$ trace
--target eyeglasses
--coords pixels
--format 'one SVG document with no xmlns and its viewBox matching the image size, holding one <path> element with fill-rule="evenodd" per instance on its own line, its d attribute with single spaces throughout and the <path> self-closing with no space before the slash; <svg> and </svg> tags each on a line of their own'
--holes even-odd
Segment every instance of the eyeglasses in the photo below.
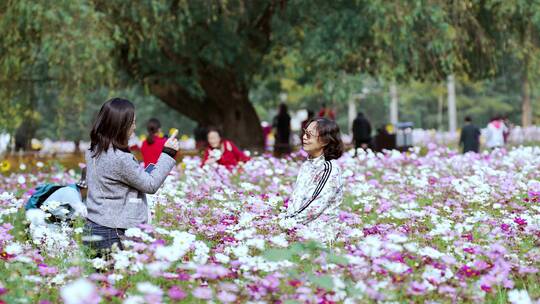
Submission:
<svg viewBox="0 0 540 304">
<path fill-rule="evenodd" d="M 308 130 L 304 128 L 303 131 L 306 136 L 309 139 L 313 137 L 316 138 L 320 135 L 318 135 L 308 132 Z"/>
</svg>

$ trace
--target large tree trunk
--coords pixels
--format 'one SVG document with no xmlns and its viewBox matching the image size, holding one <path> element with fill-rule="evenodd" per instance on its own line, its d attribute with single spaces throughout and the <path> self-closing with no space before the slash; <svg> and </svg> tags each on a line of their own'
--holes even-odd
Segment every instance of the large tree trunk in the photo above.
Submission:
<svg viewBox="0 0 540 304">
<path fill-rule="evenodd" d="M 530 92 L 527 61 L 525 61 L 524 69 L 522 77 L 522 85 L 521 89 L 522 93 L 521 95 L 522 101 L 522 126 L 527 127 L 531 125 L 532 119 L 532 109 L 530 97 Z"/>
<path fill-rule="evenodd" d="M 247 95 L 240 95 L 242 96 L 231 97 L 227 100 L 224 99 L 221 105 L 215 107 L 214 111 L 218 111 L 216 114 L 211 116 L 212 119 L 208 123 L 218 127 L 224 132 L 224 136 L 230 139 L 244 149 L 257 150 L 262 150 L 264 145 L 262 129 L 259 118 L 253 106 L 250 102 Z M 225 107 L 220 107 L 225 104 Z"/>
<path fill-rule="evenodd" d="M 249 52 L 230 53 L 235 59 L 234 63 L 228 60 L 210 60 L 207 55 L 194 54 L 173 41 L 177 36 L 166 32 L 161 35 L 156 34 L 159 51 L 150 50 L 149 54 L 159 56 L 166 67 L 178 67 L 177 71 L 166 69 L 156 65 L 156 60 L 147 60 L 149 55 L 134 55 L 130 43 L 157 43 L 153 40 L 147 41 L 143 26 L 139 26 L 139 20 L 129 18 L 119 25 L 129 28 L 127 38 L 118 49 L 122 67 L 135 79 L 148 86 L 152 94 L 174 109 L 205 126 L 215 126 L 222 129 L 226 137 L 245 149 L 255 149 L 262 150 L 264 146 L 263 134 L 259 119 L 249 99 L 249 85 L 251 78 L 258 70 L 264 56 L 271 51 L 272 23 L 274 13 L 285 10 L 286 0 L 273 0 L 269 1 L 244 1 L 244 8 L 237 13 L 242 20 L 236 29 L 239 41 Z M 192 28 L 214 36 L 212 27 L 220 21 L 222 16 L 213 16 L 212 18 L 195 20 Z M 212 51 L 212 45 L 197 43 L 199 49 L 214 52 L 219 57 L 220 52 Z M 178 79 L 189 79 L 197 82 L 197 86 L 182 84 Z M 202 90 L 203 94 L 194 93 L 191 89 Z M 220 9 L 219 14 L 226 14 Z"/>
</svg>

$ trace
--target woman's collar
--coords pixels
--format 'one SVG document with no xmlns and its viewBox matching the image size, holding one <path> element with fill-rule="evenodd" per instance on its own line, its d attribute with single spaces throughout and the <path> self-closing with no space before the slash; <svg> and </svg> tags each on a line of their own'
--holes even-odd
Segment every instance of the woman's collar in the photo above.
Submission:
<svg viewBox="0 0 540 304">
<path fill-rule="evenodd" d="M 309 155 L 307 160 L 314 165 L 316 165 L 324 162 L 325 160 L 324 153 L 319 156 L 314 158 L 310 158 Z"/>
</svg>

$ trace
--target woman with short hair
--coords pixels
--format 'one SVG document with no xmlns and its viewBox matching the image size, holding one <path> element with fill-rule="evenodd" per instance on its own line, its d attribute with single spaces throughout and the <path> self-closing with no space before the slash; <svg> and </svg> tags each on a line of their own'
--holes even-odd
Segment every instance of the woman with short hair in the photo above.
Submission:
<svg viewBox="0 0 540 304">
<path fill-rule="evenodd" d="M 339 209 L 343 196 L 343 185 L 342 181 L 341 170 L 336 161 L 343 153 L 343 146 L 338 125 L 334 121 L 324 118 L 317 118 L 310 122 L 304 132 L 302 143 L 303 150 L 308 153 L 308 158 L 302 165 L 299 171 L 292 195 L 287 208 L 287 217 L 296 219 L 299 223 L 307 225 L 313 223 L 317 224 L 335 221 L 339 214 Z"/>
</svg>

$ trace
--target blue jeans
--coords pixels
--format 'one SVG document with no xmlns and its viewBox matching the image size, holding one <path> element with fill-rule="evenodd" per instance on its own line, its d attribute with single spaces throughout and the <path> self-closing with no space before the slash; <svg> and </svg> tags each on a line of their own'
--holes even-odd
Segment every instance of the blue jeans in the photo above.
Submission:
<svg viewBox="0 0 540 304">
<path fill-rule="evenodd" d="M 113 228 L 102 226 L 87 219 L 85 226 L 85 235 L 90 238 L 83 242 L 83 244 L 93 249 L 100 250 L 110 249 L 115 242 L 119 248 L 119 249 L 123 249 L 121 239 L 124 235 L 126 229 L 117 228 Z"/>
</svg>

